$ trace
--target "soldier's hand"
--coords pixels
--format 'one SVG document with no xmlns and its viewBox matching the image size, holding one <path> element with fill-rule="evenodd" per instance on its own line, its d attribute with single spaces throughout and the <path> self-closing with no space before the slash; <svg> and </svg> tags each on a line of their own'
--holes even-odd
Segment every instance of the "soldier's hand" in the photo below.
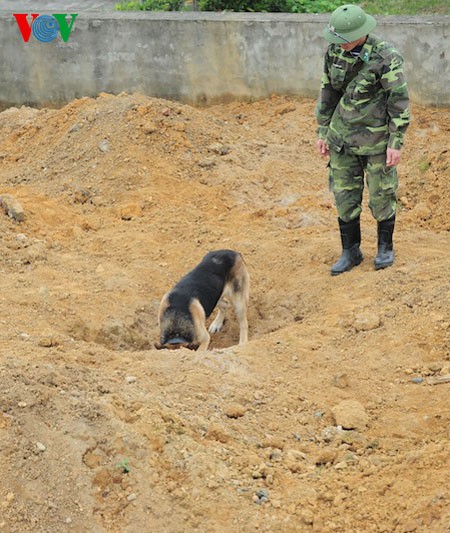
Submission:
<svg viewBox="0 0 450 533">
<path fill-rule="evenodd" d="M 329 148 L 325 141 L 322 139 L 318 139 L 317 144 L 316 142 L 317 149 L 319 153 L 322 157 L 325 157 L 329 155 Z"/>
<path fill-rule="evenodd" d="M 394 167 L 395 166 L 399 163 L 401 155 L 401 151 L 396 149 L 390 148 L 388 146 L 386 154 L 386 166 L 390 167 Z"/>
</svg>

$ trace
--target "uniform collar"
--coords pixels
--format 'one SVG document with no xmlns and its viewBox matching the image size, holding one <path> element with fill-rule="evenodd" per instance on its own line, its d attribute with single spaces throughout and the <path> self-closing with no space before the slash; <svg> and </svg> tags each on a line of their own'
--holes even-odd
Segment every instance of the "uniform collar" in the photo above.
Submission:
<svg viewBox="0 0 450 533">
<path fill-rule="evenodd" d="M 368 35 L 367 39 L 362 48 L 360 52 L 359 57 L 363 62 L 368 62 L 370 59 L 372 53 L 373 47 L 373 40 L 371 36 L 372 35 Z"/>
</svg>

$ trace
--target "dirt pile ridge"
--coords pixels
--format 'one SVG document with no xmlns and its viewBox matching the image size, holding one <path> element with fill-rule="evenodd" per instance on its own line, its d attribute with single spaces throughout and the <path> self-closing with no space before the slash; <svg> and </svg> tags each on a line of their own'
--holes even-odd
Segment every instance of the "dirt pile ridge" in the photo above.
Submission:
<svg viewBox="0 0 450 533">
<path fill-rule="evenodd" d="M 0 358 L 0 444 L 4 470 L 0 485 L 0 532 L 262 531 L 375 532 L 450 531 L 450 383 L 432 384 L 432 379 L 450 374 L 450 216 L 447 208 L 450 191 L 450 110 L 415 106 L 401 166 L 400 207 L 395 237 L 396 263 L 391 269 L 373 271 L 377 229 L 365 205 L 362 221 L 364 262 L 352 272 L 332 279 L 328 269 L 340 251 L 333 200 L 327 189 L 326 164 L 315 155 L 314 101 L 277 97 L 253 103 L 235 103 L 200 109 L 138 94 L 102 95 L 95 99 L 81 98 L 60 109 L 11 108 L 0 114 L 0 198 L 11 194 L 23 209 L 25 220 L 18 222 L 0 210 L 1 299 Z M 242 251 L 251 274 L 250 343 L 237 347 L 238 328 L 233 318 L 213 339 L 210 352 L 158 351 L 152 347 L 158 336 L 156 314 L 160 297 L 210 249 L 231 248 Z"/>
</svg>

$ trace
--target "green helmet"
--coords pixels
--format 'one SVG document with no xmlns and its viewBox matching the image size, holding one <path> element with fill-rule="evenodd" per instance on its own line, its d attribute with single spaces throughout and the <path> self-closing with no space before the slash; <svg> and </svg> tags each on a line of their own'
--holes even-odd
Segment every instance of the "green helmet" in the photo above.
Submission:
<svg viewBox="0 0 450 533">
<path fill-rule="evenodd" d="M 341 44 L 352 42 L 361 38 L 369 33 L 376 27 L 376 19 L 370 15 L 365 13 L 359 6 L 347 4 L 339 7 L 331 14 L 330 21 L 324 32 L 324 36 L 330 43 Z"/>
</svg>

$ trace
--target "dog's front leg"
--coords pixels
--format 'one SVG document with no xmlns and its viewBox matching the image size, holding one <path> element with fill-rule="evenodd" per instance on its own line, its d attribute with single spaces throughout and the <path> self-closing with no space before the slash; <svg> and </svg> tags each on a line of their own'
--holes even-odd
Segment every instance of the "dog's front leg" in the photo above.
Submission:
<svg viewBox="0 0 450 533">
<path fill-rule="evenodd" d="M 190 310 L 193 322 L 195 335 L 195 344 L 198 344 L 198 350 L 200 351 L 209 349 L 208 348 L 210 340 L 210 336 L 206 327 L 206 317 L 204 309 L 198 299 L 194 299 L 190 305 Z"/>
<path fill-rule="evenodd" d="M 208 329 L 210 333 L 215 333 L 219 332 L 222 328 L 225 321 L 227 315 L 227 311 L 229 307 L 229 303 L 225 298 L 221 298 L 217 304 L 218 312 L 217 316 L 214 320 L 210 325 Z"/>
</svg>

